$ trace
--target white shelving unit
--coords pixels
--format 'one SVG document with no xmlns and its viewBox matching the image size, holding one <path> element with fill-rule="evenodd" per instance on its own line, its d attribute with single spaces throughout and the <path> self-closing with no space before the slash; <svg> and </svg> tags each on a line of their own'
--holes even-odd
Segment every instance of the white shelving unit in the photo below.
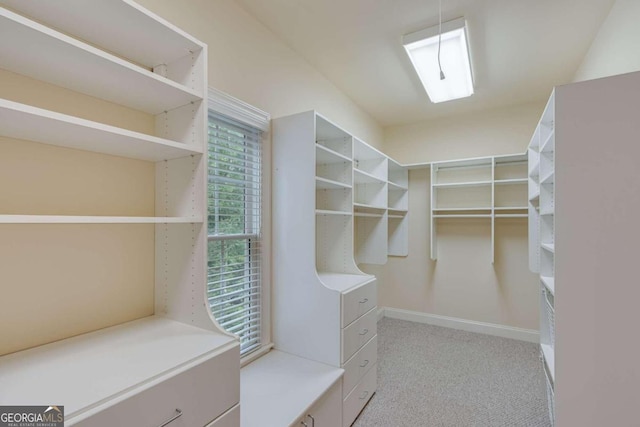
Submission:
<svg viewBox="0 0 640 427">
<path fill-rule="evenodd" d="M 543 369 L 546 375 L 550 415 L 557 425 L 594 427 L 604 425 L 623 425 L 638 417 L 629 396 L 636 396 L 640 383 L 640 346 L 630 337 L 638 334 L 634 318 L 640 291 L 633 283 L 637 273 L 635 244 L 640 238 L 637 216 L 640 203 L 637 190 L 640 186 L 637 169 L 640 102 L 636 94 L 640 91 L 640 72 L 556 87 L 543 113 L 528 150 L 529 159 L 530 269 L 540 274 L 540 338 Z"/>
<path fill-rule="evenodd" d="M 494 263 L 496 220 L 510 218 L 527 218 L 527 203 L 526 190 L 528 181 L 527 176 L 527 155 L 505 155 L 437 162 L 430 164 L 431 172 L 430 200 L 431 208 L 430 216 L 431 226 L 431 259 L 436 260 L 438 241 L 437 236 L 438 220 L 452 220 L 485 219 L 491 222 L 491 262 Z"/>
<path fill-rule="evenodd" d="M 38 247 L 53 237 L 62 254 L 78 241 L 86 241 L 119 227 L 152 231 L 149 249 L 153 260 L 145 274 L 156 279 L 151 288 L 151 316 L 120 322 L 92 323 L 94 315 L 72 304 L 115 304 L 102 295 L 120 278 L 115 272 L 95 271 L 106 288 L 93 292 L 98 300 L 86 300 L 93 276 L 81 277 L 82 287 L 74 289 L 86 299 L 44 306 L 24 297 L 24 288 L 37 295 L 42 284 L 28 282 L 29 274 L 19 275 L 14 265 L 2 265 L 3 272 L 17 278 L 2 293 L 18 297 L 2 310 L 3 336 L 0 352 L 0 405 L 64 401 L 67 425 L 158 425 L 170 418 L 177 407 L 182 408 L 184 425 L 201 425 L 220 420 L 239 403 L 239 346 L 236 339 L 220 330 L 211 316 L 206 300 L 206 126 L 207 48 L 202 43 L 129 0 L 61 1 L 42 3 L 2 0 L 0 6 L 0 55 L 3 69 L 155 116 L 155 133 L 145 134 L 0 98 L 0 136 L 15 145 L 28 144 L 31 150 L 71 149 L 94 153 L 107 163 L 123 158 L 152 163 L 156 180 L 147 190 L 156 196 L 151 215 L 132 215 L 126 207 L 116 215 L 91 212 L 61 188 L 55 199 L 61 209 L 38 208 L 37 201 L 0 213 L 1 232 L 21 236 L 39 234 Z M 83 274 L 74 265 L 75 257 L 69 255 L 51 271 L 48 286 L 59 286 L 64 293 L 75 290 L 61 280 Z M 140 235 L 117 232 L 109 238 L 125 248 Z M 30 268 L 38 270 L 46 259 L 30 258 Z M 83 172 L 66 171 L 76 180 L 84 180 Z M 202 396 L 216 396 L 203 404 Z M 129 288 L 130 298 L 140 296 Z M 31 240 L 19 244 L 22 251 Z M 69 215 L 58 215 L 59 210 L 69 211 Z M 53 325 L 50 318 L 64 319 Z M 78 246 L 75 251 L 92 251 Z M 122 254 L 105 253 L 112 258 Z M 92 329 L 81 329 L 87 323 Z"/>
<path fill-rule="evenodd" d="M 375 277 L 361 272 L 354 259 L 354 252 L 366 257 L 367 247 L 356 250 L 359 240 L 354 239 L 354 227 L 363 227 L 361 223 L 372 224 L 368 239 L 379 239 L 382 229 L 386 240 L 387 207 L 386 202 L 386 159 L 378 159 L 375 152 L 317 113 L 311 111 L 274 120 L 272 124 L 273 136 L 273 263 L 273 336 L 276 349 L 308 359 L 345 369 L 345 377 L 353 381 L 343 388 L 342 409 L 343 426 L 350 426 L 375 390 L 376 374 L 369 365 L 366 369 L 359 368 L 375 346 L 377 315 L 376 308 L 377 294 Z M 326 179 L 342 184 L 327 188 Z M 354 172 L 354 156 L 362 172 Z M 356 192 L 361 198 L 354 204 Z M 365 392 L 367 399 L 360 399 Z M 380 186 L 385 193 L 380 195 Z"/>
</svg>

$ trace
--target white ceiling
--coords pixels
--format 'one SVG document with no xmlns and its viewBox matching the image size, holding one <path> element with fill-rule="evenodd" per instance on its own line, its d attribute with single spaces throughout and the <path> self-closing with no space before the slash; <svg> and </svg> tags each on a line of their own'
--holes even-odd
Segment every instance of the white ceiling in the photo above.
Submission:
<svg viewBox="0 0 640 427">
<path fill-rule="evenodd" d="M 554 85 L 570 82 L 588 48 L 615 0 L 442 0 L 442 21 L 464 16 L 467 21 L 475 84 L 475 94 L 469 98 L 438 104 L 431 104 L 402 47 L 401 35 L 438 24 L 438 0 L 237 0 L 244 8 L 302 56 L 383 126 L 402 124 L 485 109 L 502 107 L 546 99 Z"/>
</svg>

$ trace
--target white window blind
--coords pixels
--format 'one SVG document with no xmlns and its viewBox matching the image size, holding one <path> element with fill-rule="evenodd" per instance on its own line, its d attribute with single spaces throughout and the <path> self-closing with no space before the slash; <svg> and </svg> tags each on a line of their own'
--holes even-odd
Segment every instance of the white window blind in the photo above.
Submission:
<svg viewBox="0 0 640 427">
<path fill-rule="evenodd" d="M 225 330 L 237 334 L 241 341 L 241 356 L 259 348 L 261 344 L 261 224 L 262 205 L 261 198 L 262 147 L 260 130 L 210 111 L 208 121 L 208 156 L 208 301 L 214 317 Z"/>
</svg>

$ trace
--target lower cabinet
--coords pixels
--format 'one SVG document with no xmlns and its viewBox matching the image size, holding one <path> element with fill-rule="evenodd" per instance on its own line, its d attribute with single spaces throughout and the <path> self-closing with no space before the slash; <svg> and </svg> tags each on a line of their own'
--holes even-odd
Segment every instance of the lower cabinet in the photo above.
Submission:
<svg viewBox="0 0 640 427">
<path fill-rule="evenodd" d="M 206 426 L 207 427 L 240 427 L 240 406 L 236 405 L 231 409 Z M 166 426 L 171 427 L 171 425 Z"/>
<path fill-rule="evenodd" d="M 377 364 L 373 364 L 362 380 L 347 396 L 344 400 L 343 409 L 343 427 L 351 426 L 360 412 L 371 398 L 375 391 L 377 386 Z"/>
<path fill-rule="evenodd" d="M 290 427 L 339 427 L 342 423 L 342 381 L 337 381 L 330 389 L 326 391 L 318 401 L 309 409 L 305 415 Z"/>
<path fill-rule="evenodd" d="M 162 381 L 156 383 L 130 396 L 126 396 L 100 412 L 75 424 L 78 427 L 151 426 L 186 427 L 199 427 L 207 425 L 213 421 L 218 422 L 219 417 L 239 403 L 239 348 L 237 345 L 222 353 L 215 355 Z M 233 414 L 230 419 L 212 425 L 216 427 L 238 426 L 239 422 L 233 423 Z"/>
</svg>

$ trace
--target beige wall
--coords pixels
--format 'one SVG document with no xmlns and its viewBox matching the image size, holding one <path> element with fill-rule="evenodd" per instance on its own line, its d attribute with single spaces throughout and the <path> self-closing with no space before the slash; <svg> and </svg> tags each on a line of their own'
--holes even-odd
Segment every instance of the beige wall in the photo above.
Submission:
<svg viewBox="0 0 640 427">
<path fill-rule="evenodd" d="M 543 109 L 549 94 L 541 94 L 541 101 L 529 104 L 438 119 L 401 126 L 394 126 L 385 128 L 384 152 L 401 163 L 415 163 L 505 154 L 524 153 Z"/>
<path fill-rule="evenodd" d="M 535 330 L 538 330 L 538 279 L 528 268 L 528 232 L 526 219 L 496 219 L 496 241 L 495 264 L 490 263 L 491 228 L 488 219 L 440 220 L 438 228 L 438 261 L 431 261 L 429 249 L 430 228 L 429 223 L 429 168 L 410 170 L 410 184 L 409 257 L 391 257 L 385 266 L 362 266 L 366 271 L 379 276 L 379 305 L 437 315 Z M 403 163 L 413 163 L 525 152 L 546 101 L 536 103 L 402 126 L 385 128 L 384 152 Z"/>
<path fill-rule="evenodd" d="M 140 0 L 139 3 L 208 44 L 209 50 L 209 85 L 247 102 L 270 113 L 274 118 L 314 109 L 355 135 L 372 145 L 380 147 L 383 140 L 382 129 L 373 119 L 302 58 L 232 0 L 190 0 L 186 1 L 164 0 Z"/>
<path fill-rule="evenodd" d="M 640 70 L 640 26 L 637 21 L 640 16 L 640 0 L 616 0 L 608 16 L 602 25 L 588 52 L 574 77 L 574 81 L 581 81 Z"/>
<path fill-rule="evenodd" d="M 153 224 L 2 224 L 0 231 L 0 355 L 39 345 L 150 315 L 154 313 L 154 272 L 155 236 Z M 153 216 L 155 202 L 155 168 L 153 163 L 7 138 L 0 138 L 0 214 L 64 215 Z M 142 132 L 153 133 L 153 118 L 143 113 L 5 71 L 0 69 L 0 97 Z"/>
</svg>

